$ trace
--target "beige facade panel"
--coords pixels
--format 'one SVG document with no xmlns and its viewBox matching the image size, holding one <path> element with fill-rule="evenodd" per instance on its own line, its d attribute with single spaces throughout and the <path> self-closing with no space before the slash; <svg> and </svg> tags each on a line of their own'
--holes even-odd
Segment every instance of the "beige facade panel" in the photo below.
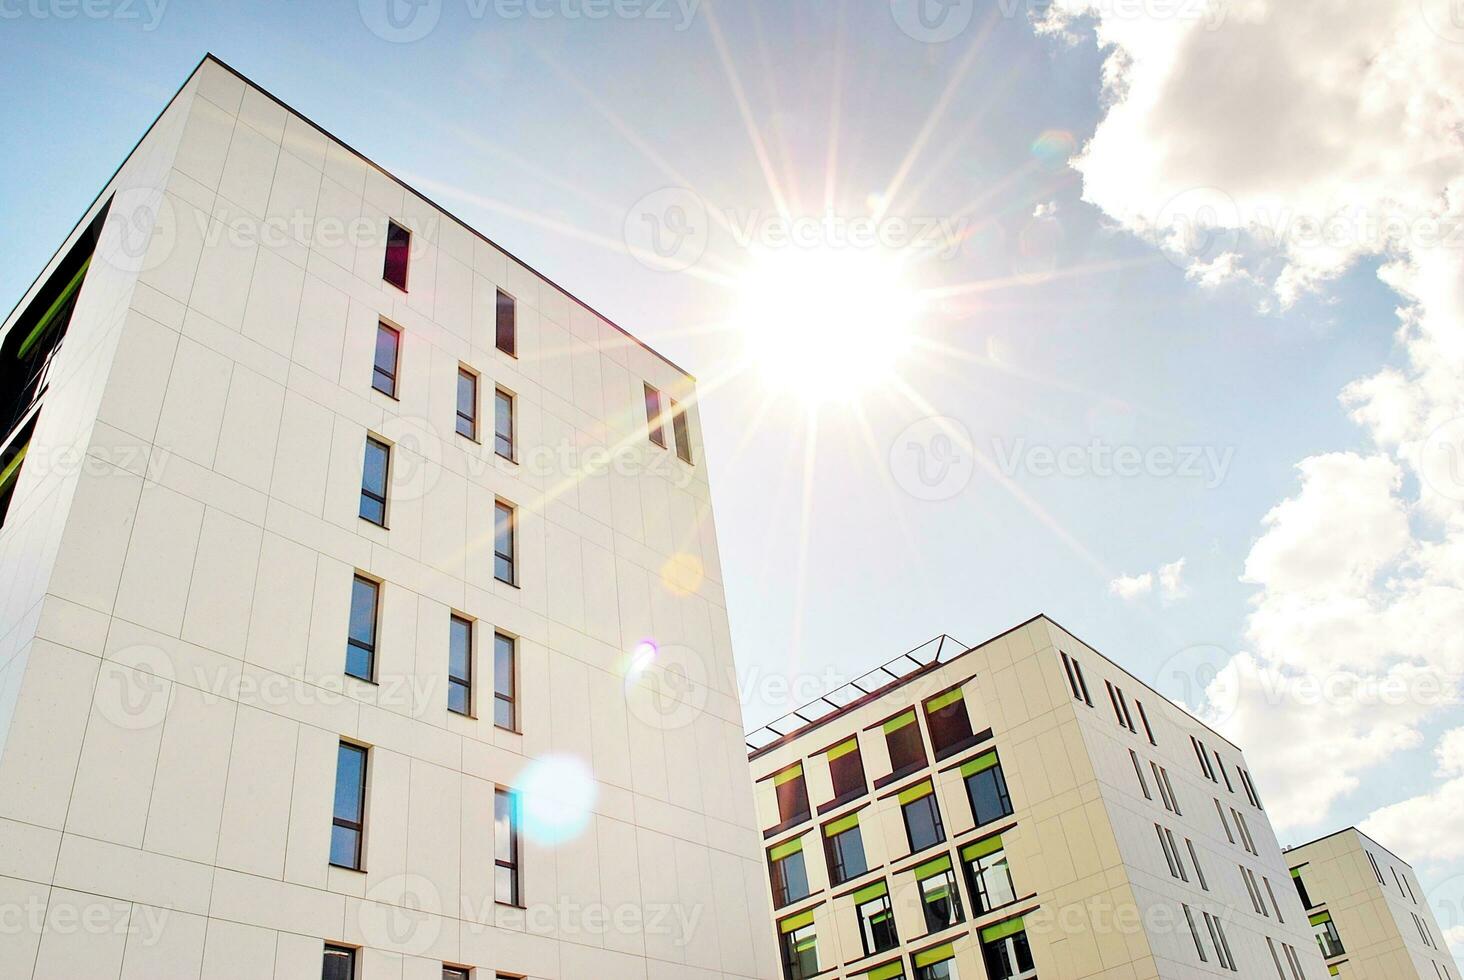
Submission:
<svg viewBox="0 0 1464 980">
<path fill-rule="evenodd" d="M 765 979 L 777 971 L 769 920 L 693 379 L 590 309 L 216 60 L 200 64 L 0 331 L 0 369 L 45 379 L 8 408 L 0 469 L 0 904 L 23 911 L 23 928 L 0 935 L 0 977 L 271 977 L 438 978 L 446 966 L 473 968 L 475 977 Z M 646 385 L 685 413 L 653 443 Z M 694 697 L 677 699 L 668 671 L 700 678 Z"/>
</svg>

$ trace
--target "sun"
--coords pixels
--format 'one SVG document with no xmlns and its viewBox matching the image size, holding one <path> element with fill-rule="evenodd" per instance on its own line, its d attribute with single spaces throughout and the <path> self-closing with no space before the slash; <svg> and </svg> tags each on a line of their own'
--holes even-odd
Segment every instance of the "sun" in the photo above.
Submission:
<svg viewBox="0 0 1464 980">
<path fill-rule="evenodd" d="M 734 323 L 745 341 L 747 359 L 767 383 L 813 404 L 848 402 L 894 379 L 900 364 L 912 344 L 914 326 L 921 309 L 921 294 L 909 282 L 904 262 L 898 254 L 881 248 L 789 248 L 758 251 L 738 281 Z"/>
</svg>

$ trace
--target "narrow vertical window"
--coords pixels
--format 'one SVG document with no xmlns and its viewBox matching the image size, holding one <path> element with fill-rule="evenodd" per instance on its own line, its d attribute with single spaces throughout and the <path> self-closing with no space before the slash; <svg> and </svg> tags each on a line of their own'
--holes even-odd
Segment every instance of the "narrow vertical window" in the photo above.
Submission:
<svg viewBox="0 0 1464 980">
<path fill-rule="evenodd" d="M 495 579 L 510 585 L 516 585 L 515 530 L 515 508 L 510 504 L 500 501 L 495 504 L 495 533 L 494 538 L 495 560 Z"/>
<path fill-rule="evenodd" d="M 495 633 L 494 644 L 494 689 L 495 695 L 494 722 L 497 727 L 512 731 L 517 730 L 516 702 L 516 640 L 501 633 Z"/>
<path fill-rule="evenodd" d="M 499 387 L 495 392 L 495 454 L 511 461 L 515 459 L 514 417 L 515 411 L 515 397 Z"/>
<path fill-rule="evenodd" d="M 1075 699 L 1081 701 L 1083 698 L 1077 679 L 1072 662 L 1065 652 L 1059 651 L 1067 678 Z"/>
<path fill-rule="evenodd" d="M 349 675 L 365 681 L 372 681 L 374 677 L 374 662 L 376 649 L 379 601 L 379 584 L 358 574 L 353 581 L 349 622 L 347 651 L 345 672 Z"/>
<path fill-rule="evenodd" d="M 1135 704 L 1137 708 L 1148 739 L 1151 745 L 1157 746 L 1157 742 L 1152 728 L 1146 712 L 1142 703 L 1135 698 Z"/>
<path fill-rule="evenodd" d="M 1186 837 L 1186 845 L 1197 874 L 1199 882 L 1203 890 L 1209 891 L 1208 883 L 1199 860 L 1197 852 L 1192 840 Z"/>
<path fill-rule="evenodd" d="M 450 641 L 448 675 L 448 709 L 461 715 L 472 715 L 472 684 L 473 624 L 467 619 L 454 615 L 450 619 Z"/>
<path fill-rule="evenodd" d="M 1263 876 L 1263 881 L 1268 895 L 1279 922 L 1284 924 L 1285 920 L 1278 903 L 1272 886 L 1268 877 Z"/>
<path fill-rule="evenodd" d="M 478 387 L 478 376 L 467 369 L 460 367 L 458 372 L 456 406 L 456 429 L 459 434 L 471 440 L 477 441 Z"/>
<path fill-rule="evenodd" d="M 499 789 L 495 796 L 495 898 L 497 903 L 516 907 L 521 905 L 521 894 L 519 824 L 518 801 L 510 791 Z"/>
<path fill-rule="evenodd" d="M 390 446 L 372 437 L 367 437 L 365 448 L 359 510 L 359 517 L 381 527 L 386 527 L 387 492 L 390 469 Z"/>
<path fill-rule="evenodd" d="M 328 944 L 324 948 L 322 980 L 356 980 L 357 972 L 357 949 Z"/>
<path fill-rule="evenodd" d="M 1184 912 L 1195 945 L 1201 962 L 1208 962 L 1206 954 L 1195 923 L 1191 909 L 1188 905 L 1182 905 Z"/>
<path fill-rule="evenodd" d="M 1080 662 L 1074 657 L 1072 663 L 1083 693 L 1083 699 L 1086 704 L 1091 707 L 1093 706 L 1093 701 L 1087 685 L 1085 676 Z"/>
<path fill-rule="evenodd" d="M 651 443 L 662 448 L 666 448 L 666 440 L 663 422 L 660 391 L 648 384 L 644 384 L 644 397 L 649 439 Z"/>
<path fill-rule="evenodd" d="M 373 371 L 373 388 L 393 398 L 397 396 L 397 385 L 400 345 L 400 331 L 384 322 L 379 322 L 375 349 Z"/>
<path fill-rule="evenodd" d="M 335 788 L 330 860 L 331 865 L 361 871 L 364 829 L 368 749 L 341 741 L 338 751 L 338 763 Z"/>
<path fill-rule="evenodd" d="M 690 439 L 684 409 L 673 399 L 669 399 L 671 419 L 677 454 L 680 459 L 689 464 L 693 462 Z"/>
<path fill-rule="evenodd" d="M 514 298 L 501 290 L 496 295 L 496 319 L 495 342 L 497 349 L 511 356 L 516 356 L 516 302 Z"/>
<path fill-rule="evenodd" d="M 1152 796 L 1149 790 L 1143 774 L 1140 762 L 1135 752 L 1130 750 L 1131 759 L 1142 791 L 1146 799 L 1152 801 Z"/>
<path fill-rule="evenodd" d="M 393 221 L 389 221 L 387 235 L 383 275 L 384 280 L 402 290 L 406 291 L 411 238 L 410 231 Z"/>
<path fill-rule="evenodd" d="M 13 441 L 12 446 L 0 460 L 0 526 L 3 526 L 16 490 L 23 465 L 27 455 L 32 434 L 28 432 L 19 436 Z M 34 421 L 30 425 L 33 429 Z"/>
</svg>

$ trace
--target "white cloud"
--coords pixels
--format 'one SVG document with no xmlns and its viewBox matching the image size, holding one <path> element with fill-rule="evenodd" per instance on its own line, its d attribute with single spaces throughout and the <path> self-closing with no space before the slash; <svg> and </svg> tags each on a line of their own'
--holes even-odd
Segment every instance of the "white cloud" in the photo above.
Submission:
<svg viewBox="0 0 1464 980">
<path fill-rule="evenodd" d="M 1161 566 L 1158 572 L 1158 578 L 1161 594 L 1165 599 L 1170 600 L 1182 598 L 1189 594 L 1189 590 L 1183 581 L 1183 574 L 1186 562 L 1186 558 L 1181 558 L 1173 562 Z"/>
<path fill-rule="evenodd" d="M 1109 583 L 1110 593 L 1127 601 L 1135 600 L 1151 593 L 1154 585 L 1154 577 L 1152 573 L 1146 572 L 1137 576 L 1119 576 Z"/>
<path fill-rule="evenodd" d="M 1157 582 L 1159 595 L 1167 602 L 1187 596 L 1190 592 L 1182 580 L 1186 559 L 1182 558 L 1161 566 L 1156 573 L 1147 571 L 1135 576 L 1122 575 L 1109 582 L 1109 593 L 1126 601 L 1135 601 L 1154 593 Z"/>
<path fill-rule="evenodd" d="M 1464 777 L 1464 727 L 1446 733 L 1442 738 L 1436 750 L 1439 765 L 1438 770 L 1440 775 Z"/>
<path fill-rule="evenodd" d="M 1274 796 L 1271 817 L 1283 827 L 1327 825 L 1330 808 L 1397 753 L 1424 747 L 1423 725 L 1459 712 L 1449 690 L 1464 668 L 1464 421 L 1464 372 L 1464 250 L 1443 241 L 1464 210 L 1464 32 L 1447 38 L 1449 0 L 1346 4 L 1340 0 L 1232 0 L 1227 4 L 1173 4 L 1164 17 L 1100 0 L 1053 0 L 1038 27 L 1059 36 L 1091 28 L 1105 48 L 1106 115 L 1074 164 L 1084 177 L 1084 197 L 1130 231 L 1175 254 L 1194 282 L 1211 287 L 1248 275 L 1286 306 L 1366 259 L 1381 260 L 1379 277 L 1400 296 L 1397 333 L 1402 359 L 1348 385 L 1340 397 L 1371 448 L 1314 456 L 1298 463 L 1299 488 L 1267 515 L 1243 575 L 1258 590 L 1246 634 L 1250 652 L 1235 658 L 1219 677 L 1241 696 L 1225 727 L 1243 745 L 1264 746 L 1252 761 Z M 1464 811 L 1463 747 L 1452 734 L 1437 749 L 1450 779 L 1433 792 L 1378 811 L 1372 821 L 1398 850 L 1464 860 L 1457 831 L 1429 842 L 1423 829 Z"/>
</svg>

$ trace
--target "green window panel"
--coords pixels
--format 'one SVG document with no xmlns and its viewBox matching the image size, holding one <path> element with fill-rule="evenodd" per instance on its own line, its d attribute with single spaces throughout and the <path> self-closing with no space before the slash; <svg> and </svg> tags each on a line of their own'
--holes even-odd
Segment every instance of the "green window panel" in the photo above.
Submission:
<svg viewBox="0 0 1464 980">
<path fill-rule="evenodd" d="M 918 953 L 914 957 L 914 964 L 918 969 L 949 961 L 955 957 L 954 943 L 945 945 Z"/>
<path fill-rule="evenodd" d="M 815 912 L 811 910 L 781 921 L 779 927 L 781 933 L 785 935 L 814 924 Z"/>
<path fill-rule="evenodd" d="M 972 861 L 1003 849 L 1002 835 L 997 835 L 966 846 L 961 852 L 963 861 Z"/>
<path fill-rule="evenodd" d="M 996 751 L 990 751 L 963 765 L 961 769 L 962 778 L 967 778 L 995 767 L 999 763 Z"/>
<path fill-rule="evenodd" d="M 803 774 L 801 763 L 790 767 L 775 775 L 773 779 L 773 783 L 774 787 L 779 787 L 796 779 L 801 777 Z"/>
<path fill-rule="evenodd" d="M 903 964 L 897 960 L 868 972 L 865 980 L 896 980 L 904 977 Z"/>
<path fill-rule="evenodd" d="M 918 881 L 923 881 L 952 869 L 952 862 L 948 854 L 916 867 L 914 874 Z"/>
<path fill-rule="evenodd" d="M 826 825 L 824 832 L 826 837 L 831 838 L 851 830 L 856 829 L 859 825 L 858 813 L 850 815 Z"/>
<path fill-rule="evenodd" d="M 963 699 L 963 693 L 961 688 L 957 688 L 953 690 L 937 697 L 926 703 L 926 710 L 931 713 L 938 711 Z"/>
<path fill-rule="evenodd" d="M 916 722 L 915 710 L 911 709 L 885 723 L 883 728 L 884 734 L 889 735 L 901 730 Z"/>
<path fill-rule="evenodd" d="M 1025 931 L 1024 918 L 1020 916 L 982 929 L 981 936 L 983 943 L 996 942 L 1013 935 Z"/>
<path fill-rule="evenodd" d="M 20 346 L 17 356 L 23 359 L 30 351 L 56 324 L 59 312 L 80 288 L 91 263 L 89 257 L 65 288 L 43 315 Z"/>
<path fill-rule="evenodd" d="M 800 852 L 803 850 L 802 838 L 800 837 L 773 848 L 769 853 L 770 860 L 774 861 L 778 861 Z"/>
<path fill-rule="evenodd" d="M 826 755 L 827 759 L 831 762 L 858 751 L 858 741 L 857 736 L 851 738 L 829 750 Z"/>
<path fill-rule="evenodd" d="M 929 779 L 921 783 L 907 789 L 900 794 L 898 799 L 901 807 L 934 794 L 933 784 Z"/>
<path fill-rule="evenodd" d="M 1309 919 L 1311 926 L 1319 926 L 1333 921 L 1329 912 L 1325 912 L 1313 915 Z"/>
<path fill-rule="evenodd" d="M 868 886 L 854 893 L 853 899 L 856 906 L 883 897 L 889 893 L 886 881 L 881 881 L 875 884 Z"/>
</svg>

